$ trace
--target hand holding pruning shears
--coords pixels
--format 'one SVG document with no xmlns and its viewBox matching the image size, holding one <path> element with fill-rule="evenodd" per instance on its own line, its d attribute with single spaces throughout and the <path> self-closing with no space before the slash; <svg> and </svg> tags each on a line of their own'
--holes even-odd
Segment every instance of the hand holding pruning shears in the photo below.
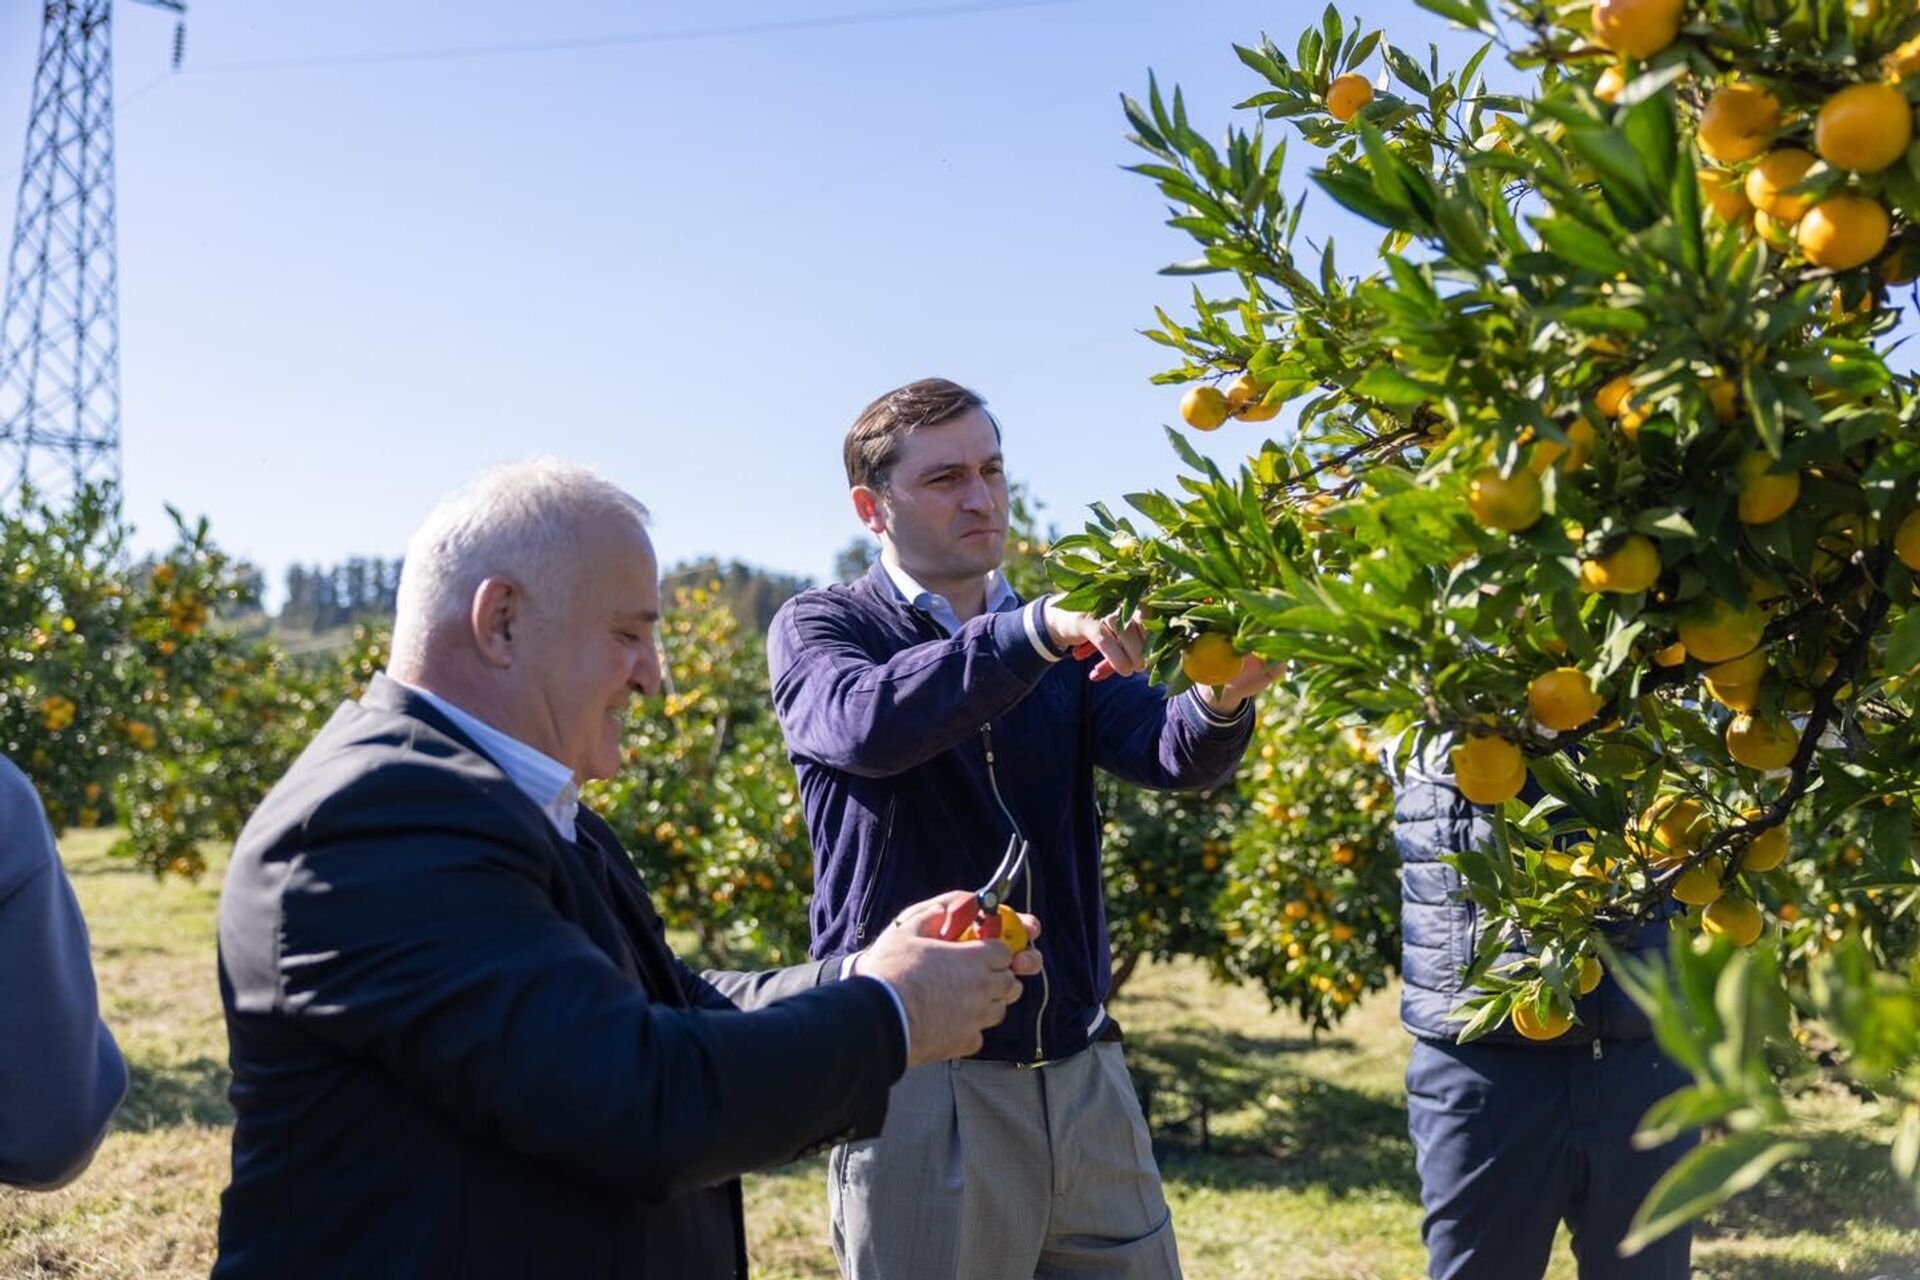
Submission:
<svg viewBox="0 0 1920 1280">
<path fill-rule="evenodd" d="M 890 985 L 902 1002 L 908 1022 L 909 1066 L 970 1056 L 980 1051 L 984 1030 L 999 1024 L 1024 992 L 1020 979 L 1041 973 L 1041 953 L 1028 943 L 1039 933 L 1039 921 L 1019 915 L 1000 902 L 1017 869 L 1004 862 L 991 883 L 978 893 L 956 889 L 905 908 L 880 934 L 873 946 L 848 958 L 845 976 L 877 977 Z M 981 898 L 991 892 L 994 909 L 982 914 Z M 981 939 L 993 939 L 1003 945 L 981 945 Z"/>
<path fill-rule="evenodd" d="M 1005 901 L 1017 877 L 1024 869 L 1029 847 L 1028 842 L 1016 834 L 1011 838 L 1005 855 L 986 884 L 969 896 L 954 902 L 940 928 L 939 936 L 946 941 L 963 941 L 978 938 L 1000 938 L 1015 955 L 1026 949 L 1029 941 L 1027 927 L 1018 913 Z"/>
</svg>

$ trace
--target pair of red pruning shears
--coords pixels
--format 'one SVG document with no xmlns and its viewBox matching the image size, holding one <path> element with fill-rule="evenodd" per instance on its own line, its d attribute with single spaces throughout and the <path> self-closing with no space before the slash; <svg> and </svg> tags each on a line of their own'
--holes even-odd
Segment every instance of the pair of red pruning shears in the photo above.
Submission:
<svg viewBox="0 0 1920 1280">
<path fill-rule="evenodd" d="M 1029 849 L 1028 841 L 1016 833 L 1010 840 L 1005 855 L 986 884 L 950 909 L 940 931 L 940 937 L 947 941 L 959 940 L 971 928 L 975 937 L 998 938 L 1002 935 L 1003 919 L 1001 911 L 1016 879 L 1024 869 Z"/>
</svg>

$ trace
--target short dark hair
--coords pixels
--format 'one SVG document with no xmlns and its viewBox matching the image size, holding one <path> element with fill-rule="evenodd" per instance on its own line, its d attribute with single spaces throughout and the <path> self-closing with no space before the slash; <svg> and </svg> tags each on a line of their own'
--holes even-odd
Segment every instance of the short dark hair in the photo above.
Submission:
<svg viewBox="0 0 1920 1280">
<path fill-rule="evenodd" d="M 976 408 L 986 411 L 983 397 L 951 380 L 936 377 L 917 380 L 881 395 L 863 410 L 845 435 L 844 458 L 849 486 L 884 489 L 904 438 L 919 429 L 940 425 Z M 988 416 L 999 438 L 999 425 L 989 412 Z"/>
</svg>

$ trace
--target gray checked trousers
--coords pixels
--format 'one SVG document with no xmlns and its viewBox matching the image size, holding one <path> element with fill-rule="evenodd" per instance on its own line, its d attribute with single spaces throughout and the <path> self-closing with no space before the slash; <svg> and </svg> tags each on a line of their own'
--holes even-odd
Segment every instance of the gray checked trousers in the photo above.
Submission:
<svg viewBox="0 0 1920 1280">
<path fill-rule="evenodd" d="M 1118 1043 L 1098 1043 L 1077 1055 L 1035 1069 L 971 1060 L 912 1068 L 892 1088 L 884 1131 L 877 1139 L 838 1146 L 830 1154 L 828 1186 L 833 1248 L 846 1280 L 1178 1280 L 1181 1275 L 1171 1221 L 1144 1121 Z"/>
</svg>

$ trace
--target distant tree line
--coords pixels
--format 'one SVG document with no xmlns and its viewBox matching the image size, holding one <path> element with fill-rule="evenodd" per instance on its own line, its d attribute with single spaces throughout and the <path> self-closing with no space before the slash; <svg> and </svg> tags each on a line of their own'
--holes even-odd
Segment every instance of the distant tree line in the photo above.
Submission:
<svg viewBox="0 0 1920 1280">
<path fill-rule="evenodd" d="M 715 593 L 739 622 L 757 632 L 765 632 L 781 604 L 791 597 L 811 587 L 813 582 L 805 577 L 771 572 L 736 560 L 724 562 L 710 557 L 682 563 L 669 569 L 663 577 L 662 587 L 669 597 L 676 587 L 696 587 L 718 585 Z"/>
<path fill-rule="evenodd" d="M 390 619 L 395 612 L 402 559 L 355 557 L 333 566 L 292 564 L 286 572 L 286 594 L 278 618 L 279 631 L 317 634 L 362 623 Z M 675 565 L 664 575 L 663 586 L 669 593 L 677 586 L 717 586 L 715 593 L 741 623 L 763 633 L 783 601 L 813 585 L 809 578 L 772 572 L 736 560 L 724 561 L 708 557 Z"/>
<path fill-rule="evenodd" d="M 292 564 L 286 572 L 286 596 L 278 618 L 280 630 L 319 633 L 349 626 L 357 622 L 389 618 L 394 614 L 402 562 L 398 559 L 354 557 L 334 566 Z"/>
</svg>

